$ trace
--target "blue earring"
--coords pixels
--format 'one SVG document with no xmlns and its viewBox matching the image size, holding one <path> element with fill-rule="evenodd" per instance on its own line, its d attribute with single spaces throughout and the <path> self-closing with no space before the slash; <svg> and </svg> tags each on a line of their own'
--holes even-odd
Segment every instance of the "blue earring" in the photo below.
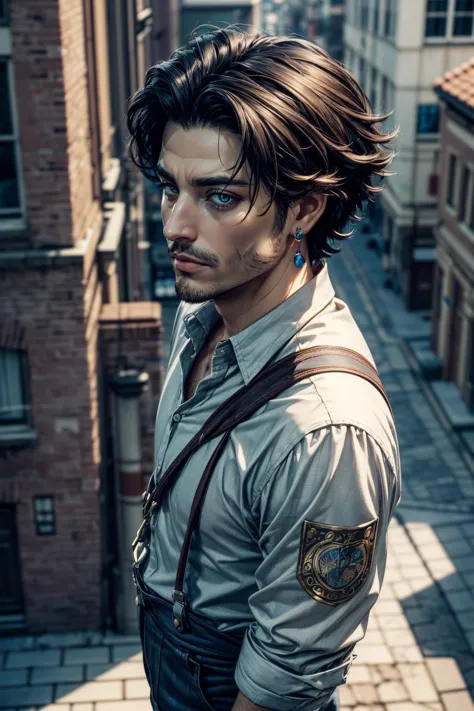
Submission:
<svg viewBox="0 0 474 711">
<path fill-rule="evenodd" d="M 298 249 L 294 256 L 294 263 L 297 268 L 301 268 L 305 263 L 305 259 L 300 250 L 300 248 L 298 245 Z M 304 236 L 304 232 L 298 227 L 296 230 L 295 239 L 300 243 Z"/>
</svg>

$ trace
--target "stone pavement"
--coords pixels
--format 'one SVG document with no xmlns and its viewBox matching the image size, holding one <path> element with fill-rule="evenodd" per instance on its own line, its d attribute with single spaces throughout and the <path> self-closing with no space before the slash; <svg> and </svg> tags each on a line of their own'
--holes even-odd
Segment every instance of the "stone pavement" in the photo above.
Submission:
<svg viewBox="0 0 474 711">
<path fill-rule="evenodd" d="M 403 500 L 389 531 L 389 556 L 382 594 L 373 609 L 365 638 L 357 647 L 357 655 L 346 685 L 340 688 L 343 711 L 471 711 L 474 686 L 474 481 L 455 439 L 440 424 L 406 358 L 397 328 L 404 321 L 400 305 L 391 297 L 390 309 L 380 307 L 388 301 L 368 280 L 363 268 L 373 256 L 365 248 L 362 234 L 330 262 L 330 271 L 339 296 L 347 300 L 371 347 L 392 403 L 400 442 L 404 483 Z M 0 710 L 60 711 L 151 711 L 138 639 L 97 633 L 0 638 Z M 407 316 L 407 327 L 416 328 L 416 317 Z"/>
</svg>

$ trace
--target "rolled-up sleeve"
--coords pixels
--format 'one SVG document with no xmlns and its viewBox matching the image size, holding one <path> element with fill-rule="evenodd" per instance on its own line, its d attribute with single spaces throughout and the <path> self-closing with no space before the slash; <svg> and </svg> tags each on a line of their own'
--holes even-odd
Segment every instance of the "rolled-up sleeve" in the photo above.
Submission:
<svg viewBox="0 0 474 711">
<path fill-rule="evenodd" d="M 256 704 L 281 711 L 314 711 L 323 705 L 337 686 L 344 683 L 351 663 L 353 645 L 364 636 L 369 612 L 378 597 L 386 563 L 386 536 L 390 517 L 399 499 L 398 476 L 380 445 L 364 430 L 352 425 L 332 425 L 306 435 L 289 453 L 256 494 L 252 511 L 258 526 L 262 561 L 256 572 L 257 591 L 248 599 L 254 620 L 247 630 L 236 669 L 236 682 L 243 694 Z M 301 574 L 307 536 L 323 536 L 321 545 L 317 546 L 322 576 L 327 575 L 326 597 Z M 354 543 L 344 546 L 326 544 L 325 538 L 336 541 L 338 533 Z M 368 539 L 357 545 L 357 536 L 364 535 Z"/>
</svg>

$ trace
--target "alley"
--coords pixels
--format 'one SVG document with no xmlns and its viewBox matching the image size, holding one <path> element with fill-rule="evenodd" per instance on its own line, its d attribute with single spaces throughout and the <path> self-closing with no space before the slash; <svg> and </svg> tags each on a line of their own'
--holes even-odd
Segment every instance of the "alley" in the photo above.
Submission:
<svg viewBox="0 0 474 711">
<path fill-rule="evenodd" d="M 382 594 L 373 611 L 365 640 L 361 643 L 346 686 L 340 689 L 343 709 L 383 711 L 467 711 L 472 708 L 471 695 L 474 691 L 474 481 L 456 440 L 443 428 L 427 399 L 422 383 L 411 372 L 404 347 L 393 326 L 404 314 L 386 311 L 385 301 L 367 276 L 366 268 L 373 256 L 361 237 L 345 247 L 342 254 L 330 260 L 330 271 L 339 296 L 347 300 L 371 348 L 392 403 L 400 442 L 404 482 L 402 503 L 390 528 L 388 564 Z M 0 709 L 58 711 L 150 711 L 138 638 L 90 633 L 0 639 Z"/>
</svg>

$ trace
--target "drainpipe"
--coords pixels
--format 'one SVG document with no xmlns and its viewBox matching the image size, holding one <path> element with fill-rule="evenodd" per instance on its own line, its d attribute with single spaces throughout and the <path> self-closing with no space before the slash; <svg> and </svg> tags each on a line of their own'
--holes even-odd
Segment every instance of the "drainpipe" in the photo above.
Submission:
<svg viewBox="0 0 474 711">
<path fill-rule="evenodd" d="M 141 508 L 142 478 L 140 422 L 139 403 L 141 394 L 147 389 L 149 377 L 147 373 L 132 369 L 122 369 L 111 377 L 110 384 L 115 397 L 115 437 L 117 457 L 117 474 L 116 491 L 118 519 L 118 561 L 119 569 L 117 599 L 117 629 L 123 634 L 137 634 L 137 616 L 135 600 L 135 589 L 132 579 L 132 568 L 133 560 L 131 543 L 142 520 Z"/>
</svg>

